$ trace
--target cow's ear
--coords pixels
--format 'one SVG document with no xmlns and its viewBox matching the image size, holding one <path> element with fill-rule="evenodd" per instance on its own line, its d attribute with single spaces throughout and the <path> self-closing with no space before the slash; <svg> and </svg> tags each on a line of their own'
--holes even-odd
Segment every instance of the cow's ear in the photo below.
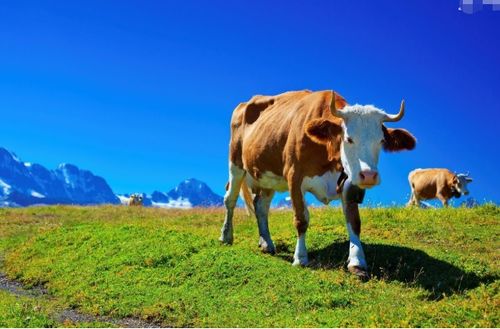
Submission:
<svg viewBox="0 0 500 329">
<path fill-rule="evenodd" d="M 315 119 L 306 123 L 305 128 L 306 135 L 313 141 L 320 144 L 326 144 L 332 141 L 332 139 L 342 133 L 342 129 L 339 125 L 334 122 L 327 119 Z"/>
<path fill-rule="evenodd" d="M 334 122 L 327 119 L 316 119 L 308 122 L 305 126 L 305 133 L 312 141 L 316 143 L 325 145 L 327 152 L 329 161 L 335 161 L 339 167 L 340 165 L 340 159 L 339 148 L 341 143 L 340 141 L 342 134 L 342 127 Z"/>
<path fill-rule="evenodd" d="M 384 138 L 383 147 L 385 151 L 392 152 L 404 150 L 411 150 L 415 148 L 416 143 L 416 139 L 411 133 L 406 130 L 402 129 L 395 129 L 387 128 L 382 124 L 383 134 L 384 132 Z"/>
</svg>

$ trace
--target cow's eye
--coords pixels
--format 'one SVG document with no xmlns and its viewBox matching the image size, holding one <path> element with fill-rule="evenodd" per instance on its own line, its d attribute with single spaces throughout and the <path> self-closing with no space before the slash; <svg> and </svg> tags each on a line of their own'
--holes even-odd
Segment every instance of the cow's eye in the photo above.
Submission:
<svg viewBox="0 0 500 329">
<path fill-rule="evenodd" d="M 353 144 L 355 142 L 351 139 L 353 138 L 347 137 L 346 141 L 350 144 Z"/>
</svg>

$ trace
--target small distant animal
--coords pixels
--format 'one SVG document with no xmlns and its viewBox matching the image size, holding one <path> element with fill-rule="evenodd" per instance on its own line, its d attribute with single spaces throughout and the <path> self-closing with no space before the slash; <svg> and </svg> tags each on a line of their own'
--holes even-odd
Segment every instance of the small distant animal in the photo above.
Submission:
<svg viewBox="0 0 500 329">
<path fill-rule="evenodd" d="M 139 194 L 134 194 L 130 195 L 128 203 L 129 206 L 142 206 L 143 204 L 143 196 Z"/>
<path fill-rule="evenodd" d="M 474 180 L 469 175 L 469 173 L 463 174 L 456 174 L 445 168 L 433 168 L 429 169 L 416 169 L 410 172 L 408 178 L 411 190 L 411 196 L 408 205 L 412 205 L 421 206 L 421 200 L 428 200 L 436 198 L 440 200 L 444 207 L 448 207 L 448 201 L 453 197 L 458 198 L 462 195 L 469 195 L 468 184 Z"/>
</svg>

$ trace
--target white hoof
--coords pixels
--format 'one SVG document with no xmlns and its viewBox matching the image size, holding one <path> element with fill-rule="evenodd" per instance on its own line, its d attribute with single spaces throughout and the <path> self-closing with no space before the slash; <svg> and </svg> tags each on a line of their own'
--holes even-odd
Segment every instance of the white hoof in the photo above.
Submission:
<svg viewBox="0 0 500 329">
<path fill-rule="evenodd" d="M 276 253 L 276 249 L 273 242 L 270 239 L 269 243 L 262 237 L 260 237 L 259 242 L 259 246 L 262 252 L 271 254 L 275 254 Z"/>
<path fill-rule="evenodd" d="M 233 244 L 233 234 L 232 230 L 225 230 L 223 229 L 220 237 L 219 240 L 221 242 L 224 244 L 229 244 L 229 245 Z"/>
<path fill-rule="evenodd" d="M 301 258 L 294 258 L 294 260 L 292 264 L 294 266 L 298 266 L 305 267 L 309 264 L 308 257 L 303 257 Z"/>
</svg>

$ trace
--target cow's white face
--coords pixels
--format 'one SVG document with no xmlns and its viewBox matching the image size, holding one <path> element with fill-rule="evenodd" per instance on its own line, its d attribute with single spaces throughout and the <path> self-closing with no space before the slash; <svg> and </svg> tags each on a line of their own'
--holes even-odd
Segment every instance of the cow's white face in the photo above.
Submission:
<svg viewBox="0 0 500 329">
<path fill-rule="evenodd" d="M 457 181 L 455 183 L 454 187 L 457 191 L 458 192 L 463 195 L 468 195 L 469 193 L 468 187 L 468 183 L 472 182 L 472 178 L 468 177 L 468 175 L 464 174 L 459 174 L 455 177 L 457 177 Z"/>
<path fill-rule="evenodd" d="M 343 130 L 343 140 L 341 146 L 341 158 L 344 169 L 351 180 L 352 184 L 356 185 L 362 188 L 370 188 L 380 184 L 380 176 L 378 173 L 378 164 L 380 151 L 384 143 L 384 134 L 382 128 L 382 122 L 386 115 L 384 112 L 370 105 L 353 105 L 342 108 Z"/>
<path fill-rule="evenodd" d="M 416 140 L 407 130 L 386 128 L 383 123 L 400 121 L 404 114 L 404 102 L 402 102 L 399 114 L 391 115 L 371 105 L 344 105 L 341 110 L 337 110 L 337 97 L 334 103 L 333 100 L 331 106 L 333 116 L 343 119 L 341 124 L 326 118 L 313 119 L 305 125 L 305 132 L 310 139 L 317 143 L 326 145 L 329 161 L 335 159 L 335 146 L 339 146 L 339 137 L 343 136 L 340 142 L 340 156 L 343 168 L 353 185 L 366 189 L 380 184 L 380 177 L 377 169 L 380 151 L 383 147 L 388 152 L 407 150 L 412 150 L 415 146 Z"/>
</svg>

